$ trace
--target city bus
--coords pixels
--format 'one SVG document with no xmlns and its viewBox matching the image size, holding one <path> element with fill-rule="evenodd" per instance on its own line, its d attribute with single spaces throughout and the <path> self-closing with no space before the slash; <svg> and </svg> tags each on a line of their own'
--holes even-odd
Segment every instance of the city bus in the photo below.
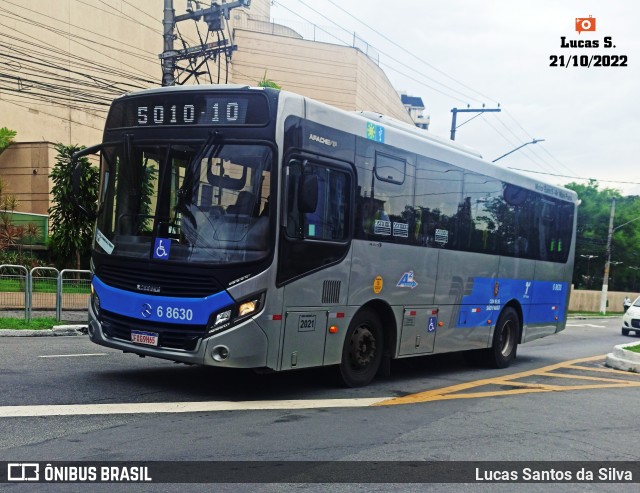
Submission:
<svg viewBox="0 0 640 493">
<path fill-rule="evenodd" d="M 565 327 L 574 259 L 577 194 L 487 162 L 475 152 L 413 126 L 376 113 L 344 111 L 288 91 L 235 85 L 161 87 L 124 95 L 111 103 L 102 143 L 77 153 L 75 158 L 100 153 L 100 185 L 95 233 L 91 254 L 92 288 L 89 310 L 89 336 L 94 343 L 131 353 L 192 364 L 274 371 L 331 366 L 345 386 L 365 386 L 394 359 L 465 350 L 483 364 L 503 369 L 515 358 L 518 345 L 559 332 Z"/>
</svg>

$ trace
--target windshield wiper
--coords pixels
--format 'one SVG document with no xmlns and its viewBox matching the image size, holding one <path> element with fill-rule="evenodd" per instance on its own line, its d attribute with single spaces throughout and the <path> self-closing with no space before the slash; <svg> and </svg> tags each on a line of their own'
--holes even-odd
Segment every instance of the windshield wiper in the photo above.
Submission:
<svg viewBox="0 0 640 493">
<path fill-rule="evenodd" d="M 195 165 L 203 160 L 214 143 L 222 135 L 218 130 L 211 133 L 199 152 L 193 158 L 185 171 L 185 175 L 183 183 L 177 193 L 177 202 L 175 208 L 176 211 L 181 213 L 184 218 L 189 220 L 196 227 L 196 220 L 194 216 L 190 211 L 188 206 L 192 205 L 194 181 L 194 175 L 193 170 Z M 213 148 L 213 152 L 217 155 L 224 145 L 219 143 Z"/>
</svg>

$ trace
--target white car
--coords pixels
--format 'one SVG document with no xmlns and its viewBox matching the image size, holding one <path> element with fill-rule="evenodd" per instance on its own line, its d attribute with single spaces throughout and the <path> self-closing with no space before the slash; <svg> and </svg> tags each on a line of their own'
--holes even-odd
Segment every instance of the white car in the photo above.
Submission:
<svg viewBox="0 0 640 493">
<path fill-rule="evenodd" d="M 640 297 L 638 297 L 631 305 L 623 315 L 622 324 L 622 335 L 629 335 L 630 331 L 635 331 L 636 335 L 640 335 Z"/>
</svg>

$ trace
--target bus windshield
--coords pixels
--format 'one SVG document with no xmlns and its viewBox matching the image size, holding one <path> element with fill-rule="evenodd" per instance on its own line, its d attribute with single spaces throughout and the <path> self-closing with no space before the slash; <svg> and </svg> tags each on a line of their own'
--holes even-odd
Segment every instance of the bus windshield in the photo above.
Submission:
<svg viewBox="0 0 640 493">
<path fill-rule="evenodd" d="M 271 189 L 272 150 L 265 145 L 216 143 L 212 138 L 195 144 L 191 141 L 168 143 L 126 140 L 120 144 L 106 144 L 102 151 L 100 200 L 94 249 L 110 255 L 180 262 L 228 263 L 259 260 L 269 254 L 272 237 L 269 225 L 269 200 Z"/>
</svg>

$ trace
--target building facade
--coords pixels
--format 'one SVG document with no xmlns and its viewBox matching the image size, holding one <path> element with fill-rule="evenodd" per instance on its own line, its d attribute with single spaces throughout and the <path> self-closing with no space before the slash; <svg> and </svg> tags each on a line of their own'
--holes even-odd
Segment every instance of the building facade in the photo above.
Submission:
<svg viewBox="0 0 640 493">
<path fill-rule="evenodd" d="M 23 0 L 3 4 L 6 11 L 0 25 L 0 125 L 17 131 L 16 142 L 0 155 L 0 173 L 8 188 L 19 200 L 18 211 L 45 214 L 51 204 L 49 174 L 55 162 L 53 143 L 90 146 L 101 140 L 104 122 L 110 101 L 122 93 L 160 85 L 163 76 L 158 56 L 163 50 L 162 25 L 162 2 L 158 0 L 57 0 L 53 2 Z M 256 85 L 265 75 L 283 88 L 347 110 L 367 110 L 385 114 L 409 123 L 412 121 L 399 96 L 374 58 L 361 48 L 305 39 L 296 29 L 270 22 L 270 0 L 252 0 L 250 8 L 232 10 L 229 31 L 237 48 L 228 62 L 210 70 L 214 74 L 223 73 L 222 82 Z M 179 26 L 180 33 L 190 46 L 200 44 L 195 24 Z M 184 13 L 187 1 L 175 0 L 176 14 Z"/>
</svg>

